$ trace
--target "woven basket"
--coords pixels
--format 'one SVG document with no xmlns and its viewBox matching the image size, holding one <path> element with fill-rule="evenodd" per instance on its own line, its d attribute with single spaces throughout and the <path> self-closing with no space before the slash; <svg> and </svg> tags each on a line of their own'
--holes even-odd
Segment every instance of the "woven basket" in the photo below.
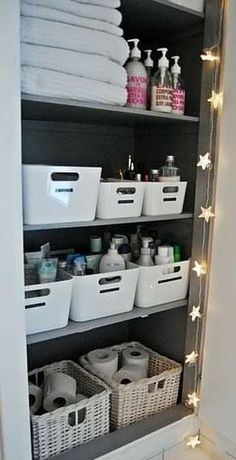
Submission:
<svg viewBox="0 0 236 460">
<path fill-rule="evenodd" d="M 109 401 L 110 391 L 106 384 L 76 364 L 71 361 L 61 361 L 35 370 L 29 373 L 29 381 L 37 385 L 41 385 L 46 375 L 57 372 L 62 372 L 76 379 L 77 383 L 77 391 L 86 395 L 89 399 L 56 410 L 52 412 L 39 415 L 31 415 L 32 435 L 33 458 L 39 460 L 50 458 L 77 446 L 83 443 L 102 436 L 109 432 L 109 415 L 110 405 Z"/>
<path fill-rule="evenodd" d="M 162 356 L 137 342 L 132 342 L 110 347 L 119 353 L 119 361 L 121 366 L 121 352 L 126 348 L 139 348 L 149 353 L 148 378 L 144 378 L 126 385 L 117 384 L 113 379 L 108 379 L 98 372 L 96 375 L 105 381 L 112 389 L 111 400 L 111 425 L 112 429 L 118 429 L 143 419 L 151 415 L 176 405 L 178 396 L 180 380 L 182 369 L 181 365 L 169 359 Z M 80 360 L 80 364 L 90 372 L 95 373 L 88 361 L 85 354 Z"/>
</svg>

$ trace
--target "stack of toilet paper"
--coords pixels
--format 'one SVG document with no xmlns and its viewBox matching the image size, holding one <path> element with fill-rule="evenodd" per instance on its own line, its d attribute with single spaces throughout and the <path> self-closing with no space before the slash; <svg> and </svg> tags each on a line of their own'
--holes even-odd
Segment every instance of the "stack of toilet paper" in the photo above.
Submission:
<svg viewBox="0 0 236 460">
<path fill-rule="evenodd" d="M 21 70 L 22 92 L 33 95 L 63 98 L 82 101 L 125 106 L 127 97 L 126 87 L 127 81 L 127 74 L 123 66 L 129 56 L 129 47 L 122 36 L 123 32 L 120 26 L 122 15 L 117 9 L 120 5 L 120 0 L 21 0 Z"/>
<path fill-rule="evenodd" d="M 126 385 L 148 377 L 149 353 L 138 347 L 126 347 L 128 348 L 124 348 L 119 359 L 118 352 L 110 348 L 94 350 L 87 354 L 86 358 L 91 368 L 92 372 L 109 382 L 116 383 L 120 385 Z"/>
<path fill-rule="evenodd" d="M 43 411 L 47 412 L 51 412 L 57 409 L 79 402 L 87 400 L 87 396 L 81 393 L 77 392 L 77 384 L 76 380 L 72 377 L 68 375 L 61 372 L 56 372 L 45 376 L 45 378 L 42 387 L 29 382 L 29 402 L 31 414 L 35 415 Z"/>
</svg>

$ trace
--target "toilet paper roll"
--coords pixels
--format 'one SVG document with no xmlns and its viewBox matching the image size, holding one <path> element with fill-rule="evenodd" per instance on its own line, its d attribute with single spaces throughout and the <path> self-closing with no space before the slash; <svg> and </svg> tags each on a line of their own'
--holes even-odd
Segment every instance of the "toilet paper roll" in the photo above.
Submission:
<svg viewBox="0 0 236 460">
<path fill-rule="evenodd" d="M 137 347 L 138 348 L 127 348 L 122 351 L 122 364 L 125 366 L 136 366 L 139 368 L 141 377 L 145 378 L 148 374 L 149 354 L 148 352 Z"/>
<path fill-rule="evenodd" d="M 105 377 L 112 377 L 114 374 L 118 369 L 118 352 L 112 350 L 108 348 L 106 349 L 99 349 L 92 351 L 87 354 L 87 358 L 92 367 L 95 372 L 97 372 Z"/>
<path fill-rule="evenodd" d="M 126 385 L 130 383 L 135 382 L 143 378 L 143 373 L 142 369 L 137 366 L 131 365 L 127 365 L 122 367 L 119 371 L 114 374 L 113 379 L 116 383 L 124 385 Z"/>
<path fill-rule="evenodd" d="M 60 372 L 51 374 L 45 377 L 44 384 L 44 397 L 43 406 L 46 411 L 49 412 L 53 411 L 61 407 L 63 407 L 76 402 L 76 380 L 70 376 Z"/>
<path fill-rule="evenodd" d="M 30 410 L 32 414 L 36 414 L 42 405 L 43 399 L 43 392 L 41 388 L 40 387 L 29 382 L 28 388 L 29 390 L 29 402 Z"/>
</svg>

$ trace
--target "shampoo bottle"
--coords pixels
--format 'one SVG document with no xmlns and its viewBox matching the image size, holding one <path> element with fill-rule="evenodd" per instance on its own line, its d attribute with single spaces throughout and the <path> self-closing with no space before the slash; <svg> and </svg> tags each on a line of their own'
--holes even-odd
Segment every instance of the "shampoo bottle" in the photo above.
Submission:
<svg viewBox="0 0 236 460">
<path fill-rule="evenodd" d="M 142 109 L 146 109 L 147 105 L 147 72 L 142 62 L 140 61 L 141 57 L 141 52 L 138 47 L 139 39 L 131 39 L 127 42 L 134 43 L 134 47 L 132 49 L 130 53 L 130 59 L 126 66 L 127 76 L 128 80 L 127 87 L 128 96 L 127 107 Z"/>
<path fill-rule="evenodd" d="M 99 270 L 100 273 L 105 273 L 118 271 L 125 270 L 125 263 L 124 258 L 120 255 L 119 255 L 114 242 L 112 242 L 109 249 L 108 250 L 107 254 L 106 254 L 101 258 Z"/>
<path fill-rule="evenodd" d="M 147 56 L 144 62 L 145 67 L 147 72 L 147 108 L 150 109 L 151 105 L 151 82 L 154 63 L 153 59 L 151 57 L 152 50 L 149 49 L 144 51 L 147 53 Z"/>
<path fill-rule="evenodd" d="M 173 56 L 172 59 L 174 59 L 174 64 L 171 68 L 172 81 L 173 89 L 172 108 L 172 112 L 177 115 L 183 115 L 185 111 L 185 90 L 183 81 L 181 77 L 181 68 L 178 63 L 180 58 L 179 56 Z"/>
<path fill-rule="evenodd" d="M 154 264 L 151 255 L 151 250 L 149 247 L 149 242 L 146 240 L 143 241 L 143 246 L 142 246 L 140 251 L 140 255 L 136 262 L 137 265 L 149 267 L 147 266 L 154 266 Z"/>
<path fill-rule="evenodd" d="M 172 112 L 172 97 L 173 93 L 172 80 L 171 75 L 169 71 L 169 61 L 166 56 L 168 49 L 166 48 L 160 48 L 156 51 L 162 52 L 162 56 L 158 62 L 158 70 L 155 74 L 152 79 L 151 98 L 151 110 L 156 111 L 170 113 Z"/>
</svg>

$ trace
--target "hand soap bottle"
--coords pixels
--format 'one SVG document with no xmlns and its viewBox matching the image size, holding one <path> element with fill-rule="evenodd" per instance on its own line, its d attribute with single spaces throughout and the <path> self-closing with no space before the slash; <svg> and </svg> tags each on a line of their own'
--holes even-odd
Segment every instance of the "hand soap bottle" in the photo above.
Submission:
<svg viewBox="0 0 236 460">
<path fill-rule="evenodd" d="M 173 114 L 179 115 L 183 115 L 185 111 L 185 90 L 183 81 L 181 77 L 181 68 L 178 63 L 180 58 L 179 56 L 173 56 L 172 59 L 174 59 L 175 63 L 174 64 L 171 68 L 172 82 L 173 88 L 172 109 Z"/>
<path fill-rule="evenodd" d="M 158 62 L 158 70 L 155 74 L 152 79 L 151 98 L 151 110 L 156 111 L 168 113 L 172 113 L 172 96 L 173 92 L 172 81 L 171 75 L 169 71 L 169 61 L 166 56 L 168 49 L 166 48 L 160 48 L 156 50 L 162 52 L 162 56 Z"/>
<path fill-rule="evenodd" d="M 128 96 L 127 107 L 142 109 L 146 109 L 147 105 L 147 72 L 142 62 L 140 61 L 141 57 L 141 52 L 138 47 L 139 39 L 131 39 L 127 41 L 130 43 L 134 43 L 134 47 L 132 49 L 130 53 L 130 59 L 126 66 L 127 76 L 128 80 L 127 87 Z"/>
<path fill-rule="evenodd" d="M 151 82 L 154 63 L 153 59 L 151 57 L 152 50 L 150 49 L 144 51 L 147 53 L 147 56 L 144 62 L 145 67 L 147 72 L 147 108 L 150 109 L 151 105 Z"/>
<path fill-rule="evenodd" d="M 151 257 L 151 250 L 149 247 L 149 242 L 146 240 L 143 241 L 143 246 L 142 246 L 140 251 L 140 255 L 136 262 L 137 265 L 149 267 L 147 266 L 154 266 L 154 263 Z"/>
<path fill-rule="evenodd" d="M 99 268 L 99 272 L 101 273 L 105 273 L 118 271 L 125 270 L 125 263 L 124 258 L 120 255 L 119 255 L 117 250 L 115 247 L 115 243 L 112 242 L 108 251 L 101 259 Z"/>
<path fill-rule="evenodd" d="M 166 159 L 166 164 L 162 167 L 159 170 L 159 181 L 162 182 L 179 182 L 181 178 L 180 177 L 180 172 L 179 168 L 175 166 L 174 160 L 174 156 L 170 155 L 168 155 Z M 171 189 L 170 192 L 171 194 Z"/>
</svg>

